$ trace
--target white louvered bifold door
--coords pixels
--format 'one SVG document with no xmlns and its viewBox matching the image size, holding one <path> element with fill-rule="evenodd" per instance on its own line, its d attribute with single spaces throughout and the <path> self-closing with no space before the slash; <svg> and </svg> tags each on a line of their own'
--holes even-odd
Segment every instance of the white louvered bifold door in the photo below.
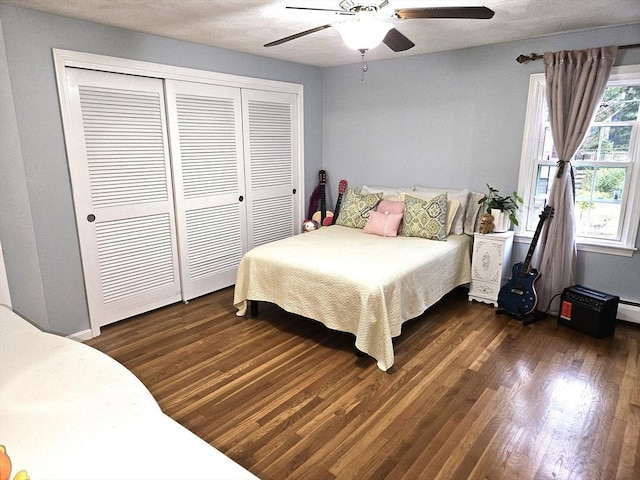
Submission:
<svg viewBox="0 0 640 480">
<path fill-rule="evenodd" d="M 167 80 L 166 85 L 168 114 L 174 177 L 183 298 L 187 300 L 234 284 L 239 263 L 247 248 L 246 213 L 245 202 L 240 89 L 236 88 Z"/>
<path fill-rule="evenodd" d="M 67 84 L 70 118 L 65 126 L 68 152 L 72 186 L 90 314 L 100 326 L 181 300 L 172 186 L 166 128 L 163 82 L 157 79 L 68 68 Z"/>
<path fill-rule="evenodd" d="M 249 242 L 249 248 L 291 236 L 295 233 L 295 221 L 298 217 L 298 204 L 296 194 L 298 190 L 298 121 L 297 96 L 292 94 L 242 89 L 246 187 Z"/>
</svg>

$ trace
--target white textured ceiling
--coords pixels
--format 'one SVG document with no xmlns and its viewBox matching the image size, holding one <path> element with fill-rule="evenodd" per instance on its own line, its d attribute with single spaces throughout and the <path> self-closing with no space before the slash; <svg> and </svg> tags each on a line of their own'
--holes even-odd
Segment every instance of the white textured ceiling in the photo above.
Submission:
<svg viewBox="0 0 640 480">
<path fill-rule="evenodd" d="M 346 17 L 327 12 L 284 9 L 286 5 L 338 9 L 339 0 L 245 0 L 241 1 L 209 0 L 0 0 L 0 3 L 32 9 L 64 16 L 237 51 L 318 66 L 330 66 L 360 62 L 360 54 L 345 47 L 336 29 L 330 28 L 275 47 L 265 48 L 264 44 L 299 32 L 326 24 L 344 21 Z M 487 6 L 496 12 L 491 20 L 428 19 L 393 21 L 397 29 L 417 45 L 406 52 L 395 53 L 383 44 L 367 53 L 368 60 L 375 60 L 450 50 L 609 26 L 640 24 L 640 0 L 390 0 L 391 8 L 414 8 L 438 6 Z"/>
</svg>

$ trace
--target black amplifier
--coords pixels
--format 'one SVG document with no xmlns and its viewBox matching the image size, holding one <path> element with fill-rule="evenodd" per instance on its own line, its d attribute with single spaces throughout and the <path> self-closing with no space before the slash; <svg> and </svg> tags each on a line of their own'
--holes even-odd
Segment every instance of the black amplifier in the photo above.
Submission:
<svg viewBox="0 0 640 480">
<path fill-rule="evenodd" d="M 564 289 L 561 298 L 560 315 L 557 323 L 573 328 L 596 338 L 603 338 L 614 334 L 615 324 L 618 309 L 619 297 L 607 294 L 578 285 L 575 285 Z"/>
</svg>

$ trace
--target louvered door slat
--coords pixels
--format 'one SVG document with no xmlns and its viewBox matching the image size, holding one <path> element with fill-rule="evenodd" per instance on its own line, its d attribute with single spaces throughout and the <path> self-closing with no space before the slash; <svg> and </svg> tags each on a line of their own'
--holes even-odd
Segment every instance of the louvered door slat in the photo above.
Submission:
<svg viewBox="0 0 640 480">
<path fill-rule="evenodd" d="M 241 227 L 238 221 L 239 216 L 237 212 L 224 207 L 212 207 L 212 208 L 188 211 L 186 215 L 189 252 L 189 265 L 191 278 L 194 280 L 236 268 L 242 256 Z"/>
<path fill-rule="evenodd" d="M 179 133 L 184 197 L 189 198 L 227 193 L 237 191 L 238 164 L 237 147 L 240 132 L 236 131 L 236 112 L 233 98 L 208 97 L 184 94 L 177 94 L 176 103 Z M 229 182 L 229 178 L 237 181 Z"/>
<path fill-rule="evenodd" d="M 101 223 L 96 229 L 96 236 L 98 240 L 98 256 L 102 281 L 102 290 L 105 304 L 155 289 L 161 286 L 172 285 L 176 281 L 173 263 L 170 217 L 165 214 L 151 217 Z"/>
<path fill-rule="evenodd" d="M 165 157 L 165 142 L 161 120 L 162 116 L 162 99 L 158 92 L 141 93 L 92 85 L 79 85 L 79 91 L 86 155 L 93 206 L 99 208 L 113 206 L 134 205 L 141 202 L 167 201 L 168 196 Z M 141 168 L 140 160 L 144 158 L 144 167 L 147 175 L 139 176 L 134 179 L 122 174 L 125 170 Z M 103 161 L 105 154 L 110 154 L 115 162 L 110 164 Z"/>
<path fill-rule="evenodd" d="M 256 100 L 248 100 L 248 117 L 250 141 L 251 171 L 252 189 L 258 189 L 284 185 L 289 186 L 293 184 L 292 171 L 292 106 L 288 104 Z"/>
<path fill-rule="evenodd" d="M 289 237 L 293 234 L 293 197 L 290 195 L 282 197 L 258 200 L 253 203 L 252 215 L 253 221 L 253 247 L 257 246 L 277 240 Z"/>
</svg>

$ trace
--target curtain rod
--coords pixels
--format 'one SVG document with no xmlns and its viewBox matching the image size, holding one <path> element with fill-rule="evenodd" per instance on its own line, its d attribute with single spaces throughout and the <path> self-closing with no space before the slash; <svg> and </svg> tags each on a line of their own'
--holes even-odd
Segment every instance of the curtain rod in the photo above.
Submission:
<svg viewBox="0 0 640 480">
<path fill-rule="evenodd" d="M 535 53 L 531 53 L 531 54 L 527 56 L 522 54 L 517 57 L 516 61 L 521 64 L 543 58 L 543 56 Z M 631 49 L 636 48 L 640 48 L 640 44 L 630 44 L 626 45 L 617 46 L 619 50 Z"/>
</svg>

